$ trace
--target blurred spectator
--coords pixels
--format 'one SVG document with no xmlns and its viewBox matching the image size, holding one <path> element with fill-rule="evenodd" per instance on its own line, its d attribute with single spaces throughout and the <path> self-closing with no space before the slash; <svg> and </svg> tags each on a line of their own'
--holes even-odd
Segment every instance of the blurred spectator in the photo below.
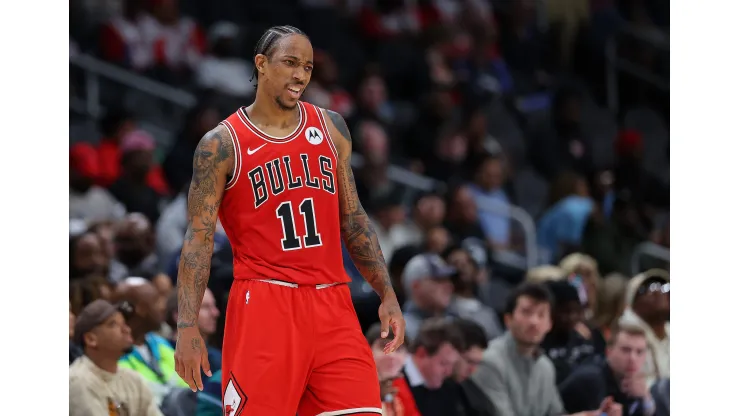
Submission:
<svg viewBox="0 0 740 416">
<path fill-rule="evenodd" d="M 594 317 L 594 312 L 598 307 L 599 296 L 598 298 L 599 288 L 602 280 L 598 270 L 598 266 L 595 260 L 590 256 L 580 253 L 574 253 L 567 256 L 560 261 L 560 266 L 566 275 L 578 278 L 583 284 L 586 294 L 585 315 L 586 319 L 590 320 Z"/>
<path fill-rule="evenodd" d="M 616 143 L 616 150 L 617 162 L 615 170 L 615 187 L 617 191 L 626 189 L 631 191 L 637 203 L 641 205 L 651 205 L 657 207 L 668 207 L 670 198 L 669 190 L 656 175 L 646 168 L 644 152 L 644 138 L 640 132 L 633 130 L 625 130 L 619 133 Z"/>
<path fill-rule="evenodd" d="M 445 227 L 437 226 L 427 231 L 424 240 L 423 248 L 430 253 L 441 254 L 450 246 L 452 240 L 449 231 Z"/>
<path fill-rule="evenodd" d="M 613 336 L 609 341 L 607 352 L 606 361 L 597 363 L 586 364 L 576 369 L 560 386 L 560 392 L 565 408 L 570 412 L 577 412 L 595 408 L 607 397 L 612 397 L 616 403 L 621 404 L 626 414 L 631 415 L 653 415 L 656 407 L 655 402 L 652 397 L 642 369 L 647 355 L 647 344 L 644 331 L 638 326 L 619 325 L 615 330 Z"/>
<path fill-rule="evenodd" d="M 453 315 L 473 321 L 483 329 L 486 340 L 495 338 L 503 333 L 498 317 L 495 311 L 481 302 L 477 297 L 479 289 L 477 278 L 478 266 L 470 253 L 460 246 L 452 246 L 443 255 L 444 259 L 458 271 L 451 279 L 454 289 L 450 310 Z"/>
<path fill-rule="evenodd" d="M 482 360 L 482 356 L 488 345 L 488 339 L 482 327 L 471 320 L 460 319 L 456 319 L 455 323 L 460 330 L 463 336 L 465 346 L 460 359 L 456 362 L 452 378 L 458 384 L 460 397 L 467 416 L 495 416 L 495 410 L 483 391 L 473 382 L 470 380 L 470 376 L 474 373 Z"/>
<path fill-rule="evenodd" d="M 196 392 L 197 396 L 197 402 L 195 416 L 224 416 L 222 396 L 222 372 L 220 369 L 217 371 L 213 371 L 212 376 L 204 380 L 203 385 L 203 390 Z"/>
<path fill-rule="evenodd" d="M 166 81 L 175 82 L 183 80 L 195 70 L 203 57 L 206 49 L 206 36 L 197 22 L 190 18 L 181 16 L 179 8 L 179 0 L 152 0 L 148 2 L 151 15 L 144 16 L 140 25 L 147 46 L 152 48 L 155 67 L 161 71 L 160 76 L 164 75 Z"/>
<path fill-rule="evenodd" d="M 512 292 L 507 303 L 505 322 L 508 330 L 505 334 L 489 343 L 480 366 L 471 378 L 486 395 L 495 408 L 497 415 L 504 416 L 532 415 L 537 416 L 563 416 L 564 410 L 555 382 L 555 369 L 552 363 L 539 349 L 540 343 L 552 326 L 550 315 L 552 302 L 550 293 L 544 285 L 536 283 L 524 283 Z M 622 413 L 621 406 L 603 402 L 599 408 L 610 416 Z M 587 415 L 602 413 L 583 413 Z"/>
<path fill-rule="evenodd" d="M 590 0 L 550 0 L 545 2 L 548 22 L 549 22 L 551 34 L 556 40 L 556 48 L 558 52 L 558 66 L 562 69 L 572 69 L 576 46 L 576 41 L 581 32 L 589 22 L 590 13 L 589 6 Z"/>
<path fill-rule="evenodd" d="M 645 332 L 648 348 L 647 358 L 643 369 L 647 376 L 648 387 L 652 385 L 657 379 L 670 377 L 670 286 L 668 273 L 663 270 L 651 269 L 632 278 L 629 282 L 626 294 L 626 309 L 619 321 L 620 324 L 628 324 L 640 326 Z"/>
<path fill-rule="evenodd" d="M 448 123 L 432 136 L 434 143 L 425 145 L 431 147 L 432 151 L 423 159 L 424 173 L 429 176 L 440 181 L 457 180 L 462 180 L 465 172 L 465 160 L 468 153 L 468 139 L 459 125 L 455 123 Z"/>
<path fill-rule="evenodd" d="M 253 69 L 253 65 L 249 62 L 238 57 L 235 44 L 240 28 L 234 23 L 223 21 L 213 25 L 209 31 L 209 52 L 197 65 L 196 82 L 201 89 L 214 90 L 223 95 L 245 98 L 254 94 L 255 86 L 250 80 Z"/>
<path fill-rule="evenodd" d="M 220 315 L 213 292 L 208 288 L 206 288 L 199 312 L 198 319 L 198 327 L 205 342 L 208 353 L 208 358 L 212 372 L 220 370 L 222 358 L 221 351 L 213 346 L 213 337 L 216 332 L 217 328 L 218 319 Z M 166 312 L 166 322 L 172 329 L 171 337 L 168 340 L 173 349 L 176 345 L 177 315 L 177 291 L 173 290 L 168 297 L 165 310 Z"/>
<path fill-rule="evenodd" d="M 98 221 L 115 220 L 121 218 L 125 212 L 124 207 L 106 190 L 94 184 L 100 172 L 97 153 L 89 143 L 77 143 L 70 148 L 69 184 L 70 188 L 69 201 L 70 218 L 83 219 L 87 221 Z"/>
<path fill-rule="evenodd" d="M 162 165 L 163 172 L 172 189 L 178 193 L 187 192 L 192 172 L 193 158 L 197 145 L 201 138 L 219 123 L 221 118 L 218 110 L 207 101 L 202 101 L 186 114 L 183 129 L 177 133 L 177 139 L 167 154 Z"/>
<path fill-rule="evenodd" d="M 469 154 L 465 164 L 468 168 L 477 166 L 476 162 L 484 155 L 488 154 L 494 157 L 502 157 L 503 150 L 500 143 L 488 132 L 488 122 L 484 108 L 477 108 L 469 112 L 467 119 L 465 133 L 468 139 Z M 485 160 L 480 161 L 485 163 Z M 501 181 L 503 184 L 503 177 Z"/>
<path fill-rule="evenodd" d="M 537 223 L 537 238 L 540 249 L 540 254 L 542 258 L 552 262 L 556 261 L 566 254 L 575 250 L 580 246 L 586 225 L 594 207 L 593 201 L 589 197 L 587 184 L 583 178 L 573 173 L 562 173 L 553 182 L 550 189 L 549 206 Z"/>
<path fill-rule="evenodd" d="M 127 323 L 131 330 L 134 345 L 132 350 L 119 359 L 118 366 L 136 371 L 144 379 L 157 404 L 161 404 L 163 399 L 174 388 L 187 388 L 187 384 L 177 374 L 175 370 L 174 350 L 165 339 L 155 334 L 164 321 L 165 300 L 150 282 L 140 277 L 129 277 L 118 285 L 115 296 L 118 301 L 130 304 L 131 311 L 127 319 Z"/>
<path fill-rule="evenodd" d="M 549 65 L 547 61 L 547 39 L 537 26 L 535 1 L 528 0 L 513 2 L 507 2 L 503 9 L 507 12 L 502 14 L 501 46 L 505 60 L 512 68 L 528 78 L 537 79 L 539 86 L 546 85 L 547 73 Z"/>
<path fill-rule="evenodd" d="M 72 304 L 70 300 L 69 323 L 69 363 L 70 365 L 78 358 L 83 355 L 83 351 L 81 349 L 74 341 L 74 329 L 76 321 L 76 316 L 72 310 Z"/>
<path fill-rule="evenodd" d="M 611 218 L 607 219 L 597 215 L 592 215 L 583 230 L 582 245 L 582 252 L 591 256 L 597 261 L 601 274 L 616 272 L 626 275 L 632 275 L 632 255 L 636 246 L 647 239 L 647 234 L 640 221 L 639 214 L 634 204 L 630 193 L 625 191 L 617 194 L 614 201 L 613 212 Z"/>
<path fill-rule="evenodd" d="M 484 154 L 475 162 L 475 170 L 474 182 L 470 187 L 471 192 L 473 193 L 478 211 L 478 217 L 487 239 L 494 248 L 501 250 L 507 250 L 510 244 L 510 220 L 508 216 L 492 212 L 486 208 L 497 207 L 502 211 L 508 210 L 510 202 L 506 192 L 503 188 L 506 179 L 503 161 L 500 157 Z"/>
<path fill-rule="evenodd" d="M 411 340 L 415 339 L 424 320 L 436 316 L 451 316 L 449 310 L 453 289 L 450 278 L 459 271 L 448 265 L 438 254 L 424 253 L 415 256 L 409 260 L 403 271 L 402 282 L 407 299 L 403 307 L 406 324 L 406 334 Z"/>
<path fill-rule="evenodd" d="M 449 190 L 447 196 L 447 217 L 445 226 L 449 231 L 454 240 L 460 241 L 468 237 L 474 237 L 482 240 L 487 241 L 479 220 L 475 202 L 473 195 L 469 188 L 465 186 L 457 186 Z"/>
<path fill-rule="evenodd" d="M 92 274 L 82 278 L 74 279 L 69 282 L 69 295 L 71 306 L 71 311 L 76 314 L 79 314 L 85 306 L 98 299 L 111 300 L 113 287 L 108 282 L 104 274 Z"/>
<path fill-rule="evenodd" d="M 112 282 L 117 282 L 129 276 L 140 276 L 147 279 L 151 279 L 158 274 L 159 270 L 157 257 L 154 251 L 154 235 L 149 220 L 141 214 L 133 213 L 126 216 L 117 226 L 115 234 L 116 257 L 113 262 L 116 266 L 116 274 L 111 276 Z"/>
<path fill-rule="evenodd" d="M 87 231 L 69 239 L 70 265 L 70 280 L 83 277 L 94 274 L 98 274 L 107 275 L 109 271 L 109 265 L 106 258 L 102 241 L 98 235 L 92 232 Z"/>
<path fill-rule="evenodd" d="M 453 374 L 454 365 L 460 358 L 460 354 L 465 348 L 464 338 L 459 329 L 452 321 L 438 318 L 425 321 L 419 330 L 418 336 L 412 343 L 411 354 L 406 360 L 403 371 L 404 377 L 395 380 L 394 385 L 398 390 L 398 396 L 407 415 L 419 414 L 426 416 L 461 416 L 465 414 L 456 385 L 449 377 Z"/>
<path fill-rule="evenodd" d="M 97 150 L 98 151 L 99 173 L 97 180 L 98 185 L 108 188 L 121 177 L 121 143 L 124 138 L 136 130 L 136 125 L 132 115 L 121 109 L 113 109 L 105 114 L 100 123 L 100 128 L 102 135 Z M 147 185 L 161 194 L 166 194 L 169 190 L 160 167 L 154 164 L 145 176 Z"/>
<path fill-rule="evenodd" d="M 576 326 L 583 321 L 583 307 L 577 291 L 570 283 L 564 280 L 550 281 L 545 284 L 552 295 L 552 328 L 542 341 L 540 346 L 554 364 L 556 376 L 556 384 L 560 384 L 577 366 L 592 359 L 598 353 L 604 352 L 597 352 L 591 339 L 583 336 L 576 330 Z"/>
<path fill-rule="evenodd" d="M 372 211 L 371 222 L 376 232 L 379 244 L 384 257 L 390 260 L 396 248 L 406 245 L 410 239 L 403 225 L 405 218 L 405 211 L 403 205 L 402 197 L 398 191 L 387 195 L 377 197 L 370 201 L 369 207 Z"/>
<path fill-rule="evenodd" d="M 599 292 L 597 306 L 595 310 L 595 315 L 592 321 L 596 329 L 602 332 L 602 336 L 605 340 L 609 340 L 611 336 L 611 329 L 622 315 L 625 308 L 625 302 L 627 283 L 628 279 L 624 276 L 614 273 L 607 276 L 602 283 Z"/>
<path fill-rule="evenodd" d="M 403 305 L 408 295 L 405 290 L 402 280 L 403 272 L 407 263 L 409 262 L 411 258 L 422 252 L 421 247 L 417 245 L 410 245 L 399 248 L 395 251 L 388 264 L 389 273 L 400 304 Z M 372 312 L 377 315 L 376 311 Z"/>
<path fill-rule="evenodd" d="M 414 204 L 410 219 L 400 226 L 404 231 L 402 234 L 405 238 L 407 244 L 420 245 L 423 241 L 424 237 L 428 231 L 437 226 L 441 225 L 444 218 L 446 209 L 444 201 L 438 195 L 429 193 L 418 196 Z"/>
<path fill-rule="evenodd" d="M 565 271 L 561 268 L 557 266 L 547 265 L 543 265 L 532 268 L 528 270 L 525 276 L 525 281 L 533 283 L 544 283 L 551 280 L 563 280 L 566 276 Z"/>
<path fill-rule="evenodd" d="M 160 198 L 166 194 L 151 186 L 147 178 L 154 165 L 154 153 L 156 145 L 152 136 L 144 131 L 139 130 L 129 133 L 122 139 L 120 147 L 121 157 L 121 176 L 110 188 L 111 193 L 125 206 L 128 212 L 139 212 L 147 216 L 152 223 L 156 222 L 160 214 Z"/>
<path fill-rule="evenodd" d="M 365 2 L 359 14 L 359 24 L 364 36 L 373 39 L 386 39 L 396 37 L 407 34 L 415 34 L 420 28 L 419 16 L 415 13 L 416 9 L 409 2 L 402 0 L 377 0 L 373 2 Z"/>
<path fill-rule="evenodd" d="M 315 68 L 311 82 L 305 91 L 303 97 L 306 101 L 323 108 L 337 112 L 346 119 L 351 117 L 355 110 L 353 98 L 338 82 L 339 78 L 339 73 L 337 65 L 331 55 L 323 51 L 318 50 L 314 50 L 314 54 Z"/>
<path fill-rule="evenodd" d="M 97 300 L 86 307 L 77 319 L 75 326 L 75 340 L 84 348 L 84 355 L 75 361 L 69 368 L 69 414 L 85 416 L 112 414 L 130 414 L 152 416 L 161 414 L 151 394 L 140 377 L 132 370 L 120 367 L 117 363 L 120 357 L 131 348 L 133 339 L 130 328 L 126 324 L 123 314 L 107 301 Z"/>
<path fill-rule="evenodd" d="M 397 389 L 393 386 L 394 380 L 404 377 L 401 371 L 408 358 L 407 344 L 405 343 L 395 351 L 387 354 L 384 352 L 384 348 L 391 338 L 389 337 L 385 339 L 381 338 L 381 331 L 379 323 L 375 323 L 367 330 L 365 335 L 367 340 L 370 345 L 376 365 L 381 388 L 381 393 L 384 416 L 408 416 L 414 413 L 405 412 L 402 404 L 397 395 Z"/>
<path fill-rule="evenodd" d="M 541 126 L 545 129 L 536 133 L 530 146 L 533 163 L 545 177 L 553 177 L 565 171 L 573 171 L 582 175 L 587 175 L 593 171 L 592 162 L 592 144 L 583 130 L 582 103 L 583 99 L 581 94 L 578 90 L 568 87 L 563 87 L 554 94 L 552 106 L 552 124 L 548 126 Z"/>
<path fill-rule="evenodd" d="M 114 17 L 102 26 L 99 39 L 99 48 L 101 56 L 107 61 L 138 71 L 145 71 L 151 68 L 154 62 L 153 50 L 141 30 L 145 15 L 143 7 L 144 0 L 122 0 L 122 15 Z"/>
<path fill-rule="evenodd" d="M 653 416 L 670 416 L 670 380 L 669 378 L 657 380 L 650 389 L 650 393 L 656 405 L 656 410 Z"/>
</svg>

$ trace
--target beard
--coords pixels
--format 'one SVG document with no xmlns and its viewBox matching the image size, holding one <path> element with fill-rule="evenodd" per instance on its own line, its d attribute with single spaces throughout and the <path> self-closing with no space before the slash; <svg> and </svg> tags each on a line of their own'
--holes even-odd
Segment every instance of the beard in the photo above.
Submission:
<svg viewBox="0 0 740 416">
<path fill-rule="evenodd" d="M 292 105 L 288 105 L 283 102 L 280 96 L 278 96 L 274 98 L 276 102 L 281 109 L 285 111 L 292 110 L 296 107 L 297 103 Z"/>
</svg>

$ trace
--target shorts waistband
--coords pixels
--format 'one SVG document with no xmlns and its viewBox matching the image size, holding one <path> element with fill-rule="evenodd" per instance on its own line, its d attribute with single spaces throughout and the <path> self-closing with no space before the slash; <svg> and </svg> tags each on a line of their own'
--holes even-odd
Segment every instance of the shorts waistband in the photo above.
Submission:
<svg viewBox="0 0 740 416">
<path fill-rule="evenodd" d="M 271 279 L 254 279 L 254 280 L 267 283 L 294 288 L 299 288 L 301 285 L 294 283 Z M 306 285 L 302 286 L 314 286 L 318 290 L 339 285 L 345 283 L 327 283 L 329 284 Z"/>
</svg>

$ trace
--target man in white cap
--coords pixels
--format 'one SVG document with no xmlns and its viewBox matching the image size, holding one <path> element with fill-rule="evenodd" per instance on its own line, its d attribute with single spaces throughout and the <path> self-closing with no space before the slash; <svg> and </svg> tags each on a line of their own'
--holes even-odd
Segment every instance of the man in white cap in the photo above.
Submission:
<svg viewBox="0 0 740 416">
<path fill-rule="evenodd" d="M 670 378 L 670 279 L 667 271 L 659 269 L 651 269 L 632 278 L 628 284 L 626 295 L 626 309 L 620 320 L 620 324 L 629 324 L 636 325 L 644 329 L 648 345 L 648 352 L 644 370 L 645 381 L 649 387 L 658 379 Z"/>
<path fill-rule="evenodd" d="M 450 316 L 448 309 L 450 305 L 453 292 L 453 288 L 450 278 L 457 273 L 456 269 L 445 262 L 439 255 L 431 253 L 422 253 L 411 258 L 404 268 L 402 275 L 402 282 L 407 299 L 404 305 L 404 317 L 406 321 L 406 334 L 411 340 L 415 338 L 422 323 L 425 319 L 436 316 Z"/>
</svg>

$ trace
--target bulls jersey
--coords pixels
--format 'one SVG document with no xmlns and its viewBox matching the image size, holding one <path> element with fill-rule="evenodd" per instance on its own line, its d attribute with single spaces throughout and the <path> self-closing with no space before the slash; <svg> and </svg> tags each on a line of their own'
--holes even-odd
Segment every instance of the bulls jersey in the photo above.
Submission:
<svg viewBox="0 0 740 416">
<path fill-rule="evenodd" d="M 327 123 L 320 108 L 304 102 L 299 102 L 300 121 L 294 132 L 283 138 L 267 135 L 250 122 L 244 106 L 221 123 L 229 131 L 235 150 L 235 165 L 232 177 L 227 183 L 219 213 L 219 217 L 233 249 L 235 279 L 272 279 L 301 284 L 320 284 L 350 281 L 343 268 L 341 245 L 337 171 L 338 153 L 328 133 Z"/>
</svg>

